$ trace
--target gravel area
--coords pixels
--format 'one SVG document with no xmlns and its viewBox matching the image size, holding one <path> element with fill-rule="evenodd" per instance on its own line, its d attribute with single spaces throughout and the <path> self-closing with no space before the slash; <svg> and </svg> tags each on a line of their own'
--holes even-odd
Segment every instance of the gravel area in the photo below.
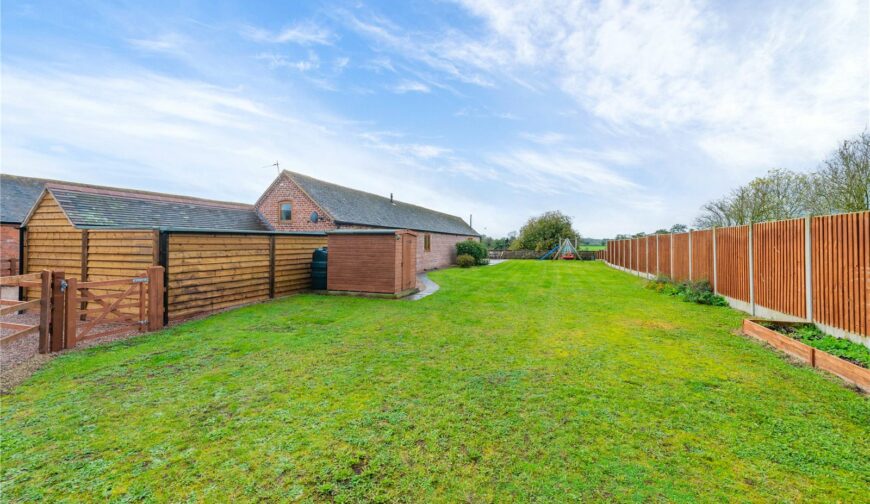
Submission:
<svg viewBox="0 0 870 504">
<path fill-rule="evenodd" d="M 67 352 L 124 339 L 141 334 L 135 327 L 121 333 L 80 342 L 72 349 L 50 354 L 38 354 L 39 331 L 30 334 L 14 342 L 4 345 L 0 350 L 0 393 L 7 393 L 30 376 L 52 357 Z M 31 325 L 39 323 L 38 313 L 26 313 L 22 314 L 2 316 L 2 321 Z M 98 333 L 114 329 L 125 325 L 114 323 L 103 323 L 92 332 Z M 15 331 L 7 330 L 0 330 L 0 335 L 5 335 Z M 79 325 L 79 333 L 83 326 Z"/>
</svg>

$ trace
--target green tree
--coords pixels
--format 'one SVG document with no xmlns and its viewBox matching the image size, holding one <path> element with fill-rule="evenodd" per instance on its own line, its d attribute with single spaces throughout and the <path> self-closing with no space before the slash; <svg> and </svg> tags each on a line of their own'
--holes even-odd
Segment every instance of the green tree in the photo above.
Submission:
<svg viewBox="0 0 870 504">
<path fill-rule="evenodd" d="M 581 236 L 573 228 L 572 221 L 570 217 L 558 211 L 549 211 L 540 216 L 531 218 L 527 222 L 520 230 L 519 235 L 510 247 L 514 249 L 534 250 L 539 252 L 551 249 L 563 238 L 569 238 L 573 240 Z"/>
</svg>

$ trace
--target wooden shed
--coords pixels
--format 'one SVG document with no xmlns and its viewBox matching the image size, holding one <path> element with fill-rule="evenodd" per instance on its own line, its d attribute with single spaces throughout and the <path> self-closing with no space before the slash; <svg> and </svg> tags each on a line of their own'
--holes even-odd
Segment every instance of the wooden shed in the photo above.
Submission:
<svg viewBox="0 0 870 504">
<path fill-rule="evenodd" d="M 327 289 L 332 292 L 373 293 L 401 297 L 416 291 L 416 265 L 417 233 L 407 230 L 383 229 L 385 230 L 339 230 L 327 232 L 328 239 Z"/>
<path fill-rule="evenodd" d="M 99 190 L 76 187 L 47 186 L 23 224 L 23 273 L 36 272 L 46 269 L 63 271 L 66 277 L 86 281 L 109 280 L 136 276 L 151 266 L 164 266 L 164 316 L 166 321 L 183 319 L 221 309 L 260 301 L 309 289 L 311 285 L 310 266 L 313 249 L 327 245 L 324 232 L 274 232 L 265 227 L 251 206 L 137 191 Z"/>
</svg>

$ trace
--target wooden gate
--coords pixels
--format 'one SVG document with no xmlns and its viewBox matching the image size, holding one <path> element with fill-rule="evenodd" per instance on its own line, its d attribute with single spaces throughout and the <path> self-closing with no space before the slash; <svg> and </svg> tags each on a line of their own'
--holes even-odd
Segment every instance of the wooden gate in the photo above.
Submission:
<svg viewBox="0 0 870 504">
<path fill-rule="evenodd" d="M 67 280 L 65 290 L 65 337 L 64 348 L 73 348 L 79 342 L 136 330 L 140 331 L 157 330 L 163 326 L 163 267 L 151 267 L 145 272 L 132 278 L 117 279 L 83 282 L 73 278 Z"/>
<path fill-rule="evenodd" d="M 0 345 L 6 345 L 22 338 L 35 331 L 39 331 L 39 353 L 46 353 L 49 349 L 49 328 L 51 312 L 51 280 L 52 276 L 50 271 L 45 270 L 41 272 L 22 275 L 0 277 L 0 286 L 24 288 L 38 288 L 40 292 L 39 297 L 29 301 L 7 300 L 0 300 L 0 316 L 5 316 L 22 313 L 26 311 L 38 311 L 40 316 L 38 324 L 24 324 L 16 322 L 0 321 L 0 329 L 4 333 L 13 332 L 0 336 Z"/>
</svg>

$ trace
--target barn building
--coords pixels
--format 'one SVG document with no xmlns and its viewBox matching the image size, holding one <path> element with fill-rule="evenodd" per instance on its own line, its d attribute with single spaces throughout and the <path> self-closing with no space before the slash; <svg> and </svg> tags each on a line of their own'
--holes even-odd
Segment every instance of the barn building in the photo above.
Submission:
<svg viewBox="0 0 870 504">
<path fill-rule="evenodd" d="M 455 243 L 471 239 L 479 241 L 480 235 L 461 218 L 382 196 L 341 186 L 301 174 L 284 170 L 273 182 L 255 204 L 257 211 L 272 229 L 282 231 L 328 231 L 340 229 L 408 229 L 417 232 L 416 271 L 422 271 L 446 267 L 455 263 Z"/>
</svg>

